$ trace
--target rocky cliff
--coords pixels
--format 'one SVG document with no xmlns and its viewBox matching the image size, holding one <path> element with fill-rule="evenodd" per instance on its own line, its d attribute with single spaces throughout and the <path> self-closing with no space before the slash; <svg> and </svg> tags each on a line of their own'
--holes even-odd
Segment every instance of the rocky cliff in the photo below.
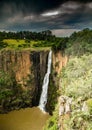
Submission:
<svg viewBox="0 0 92 130">
<path fill-rule="evenodd" d="M 52 114 L 58 101 L 59 94 L 60 92 L 58 91 L 60 91 L 59 87 L 61 84 L 61 80 L 58 76 L 60 73 L 63 67 L 66 66 L 68 59 L 69 58 L 60 51 L 56 52 L 53 52 L 52 59 L 52 71 L 50 77 L 50 81 L 48 91 L 48 101 L 46 106 L 47 108 L 47 112 L 48 110 L 50 114 Z"/>
<path fill-rule="evenodd" d="M 10 84 L 8 86 L 4 84 L 2 88 L 2 85 L 0 85 L 1 86 L 0 89 L 0 111 L 6 111 L 14 109 L 18 109 L 24 107 L 29 107 L 36 106 L 39 104 L 40 94 L 41 96 L 42 85 L 43 79 L 46 72 L 47 66 L 47 61 L 49 50 L 38 51 L 22 50 L 4 50 L 0 52 L 0 72 L 4 72 L 7 78 L 7 72 L 10 78 L 8 83 L 6 84 Z M 67 61 L 67 57 L 62 55 L 62 53 L 60 52 L 54 53 L 53 51 L 52 62 L 52 71 L 50 76 L 50 80 L 48 93 L 48 97 L 47 110 L 52 114 L 53 111 L 57 102 L 59 86 L 59 81 L 57 77 L 57 76 L 61 71 L 62 67 L 66 65 Z"/>
<path fill-rule="evenodd" d="M 36 105 L 38 105 L 41 91 L 42 83 L 46 70 L 47 66 L 47 62 L 48 52 L 50 51 L 32 51 L 26 50 L 22 51 L 8 50 L 4 50 L 0 52 L 0 72 L 7 72 L 11 78 L 11 79 L 13 83 L 12 87 L 10 86 L 11 87 L 4 86 L 2 90 L 2 87 L 0 87 L 1 92 L 3 93 L 4 97 L 3 99 L 1 95 L 0 102 L 0 110 L 2 113 L 2 110 L 7 111 L 5 110 L 17 109 L 23 107 L 31 106 Z M 5 95 L 4 95 L 5 93 L 8 90 L 12 90 L 12 94 L 8 96 Z M 1 84 L 0 86 L 2 86 Z M 2 91 L 6 91 L 4 92 Z"/>
<path fill-rule="evenodd" d="M 66 66 L 68 59 L 69 58 L 60 51 L 59 51 L 55 53 L 53 53 L 53 67 L 54 69 L 57 73 L 58 74 L 61 72 L 62 68 Z"/>
</svg>

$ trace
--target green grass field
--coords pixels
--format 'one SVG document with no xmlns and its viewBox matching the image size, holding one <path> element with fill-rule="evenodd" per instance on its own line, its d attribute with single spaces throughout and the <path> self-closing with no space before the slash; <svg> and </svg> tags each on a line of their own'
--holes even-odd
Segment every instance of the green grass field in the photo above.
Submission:
<svg viewBox="0 0 92 130">
<path fill-rule="evenodd" d="M 35 44 L 37 44 L 37 42 L 40 43 L 38 41 L 34 41 L 22 40 L 8 39 L 4 39 L 3 42 L 8 44 L 9 47 L 14 48 L 23 47 L 23 48 L 27 47 L 31 47 Z"/>
<path fill-rule="evenodd" d="M 22 40 L 16 39 L 18 40 L 14 39 L 4 39 L 2 44 L 6 44 L 8 46 L 3 49 L 15 49 L 22 50 L 20 49 L 25 50 L 33 50 L 31 51 L 38 50 L 36 51 L 43 50 L 50 50 L 51 47 L 43 47 L 39 46 L 42 42 L 43 42 L 45 41 L 40 41 L 26 40 Z M 34 45 L 38 45 L 37 47 Z"/>
</svg>

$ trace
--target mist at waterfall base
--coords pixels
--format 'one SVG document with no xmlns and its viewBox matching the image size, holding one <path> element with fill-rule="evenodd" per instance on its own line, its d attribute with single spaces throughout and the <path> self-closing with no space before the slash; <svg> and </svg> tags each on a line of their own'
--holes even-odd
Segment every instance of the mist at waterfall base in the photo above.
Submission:
<svg viewBox="0 0 92 130">
<path fill-rule="evenodd" d="M 45 108 L 47 101 L 48 88 L 49 82 L 49 77 L 51 72 L 51 68 L 52 56 L 52 51 L 50 50 L 48 57 L 48 62 L 47 71 L 44 78 L 42 87 L 42 91 L 39 103 L 39 108 L 44 112 L 46 112 L 46 108 Z"/>
</svg>

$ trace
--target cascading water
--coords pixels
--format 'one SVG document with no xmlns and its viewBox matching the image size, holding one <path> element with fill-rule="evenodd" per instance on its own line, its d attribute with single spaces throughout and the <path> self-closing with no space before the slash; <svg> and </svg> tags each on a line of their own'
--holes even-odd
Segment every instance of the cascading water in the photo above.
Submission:
<svg viewBox="0 0 92 130">
<path fill-rule="evenodd" d="M 45 111 L 45 107 L 47 102 L 47 98 L 48 88 L 49 81 L 49 77 L 51 70 L 52 54 L 52 51 L 50 51 L 48 57 L 48 62 L 47 73 L 46 73 L 44 78 L 42 87 L 42 91 L 39 104 L 39 108 L 43 111 Z"/>
</svg>

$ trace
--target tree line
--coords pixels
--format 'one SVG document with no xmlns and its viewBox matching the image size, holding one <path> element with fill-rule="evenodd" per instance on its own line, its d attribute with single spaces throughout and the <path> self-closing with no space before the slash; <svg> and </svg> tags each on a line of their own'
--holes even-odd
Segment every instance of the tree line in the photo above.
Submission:
<svg viewBox="0 0 92 130">
<path fill-rule="evenodd" d="M 54 38 L 55 37 L 50 30 L 45 30 L 47 31 L 37 32 L 24 31 L 16 32 L 4 32 L 6 31 L 0 32 L 0 40 L 7 39 L 23 39 L 36 40 L 49 40 L 53 37 Z"/>
<path fill-rule="evenodd" d="M 87 28 L 83 30 L 78 32 L 74 32 L 70 37 L 56 37 L 55 34 L 54 36 L 50 30 L 48 30 L 40 32 L 32 32 L 28 31 L 12 32 L 0 32 L 0 48 L 3 48 L 7 47 L 6 43 L 3 43 L 3 39 L 13 39 L 17 40 L 20 39 L 25 39 L 26 44 L 27 43 L 32 40 L 37 41 L 36 45 L 35 43 L 34 46 L 35 47 L 52 47 L 53 50 L 56 51 L 60 50 L 65 51 L 67 49 L 72 47 L 72 50 L 70 48 L 69 52 L 70 51 L 77 50 L 73 52 L 77 52 L 79 50 L 84 53 L 85 52 L 87 51 L 92 52 L 92 30 Z M 39 41 L 41 42 L 38 42 Z"/>
</svg>

